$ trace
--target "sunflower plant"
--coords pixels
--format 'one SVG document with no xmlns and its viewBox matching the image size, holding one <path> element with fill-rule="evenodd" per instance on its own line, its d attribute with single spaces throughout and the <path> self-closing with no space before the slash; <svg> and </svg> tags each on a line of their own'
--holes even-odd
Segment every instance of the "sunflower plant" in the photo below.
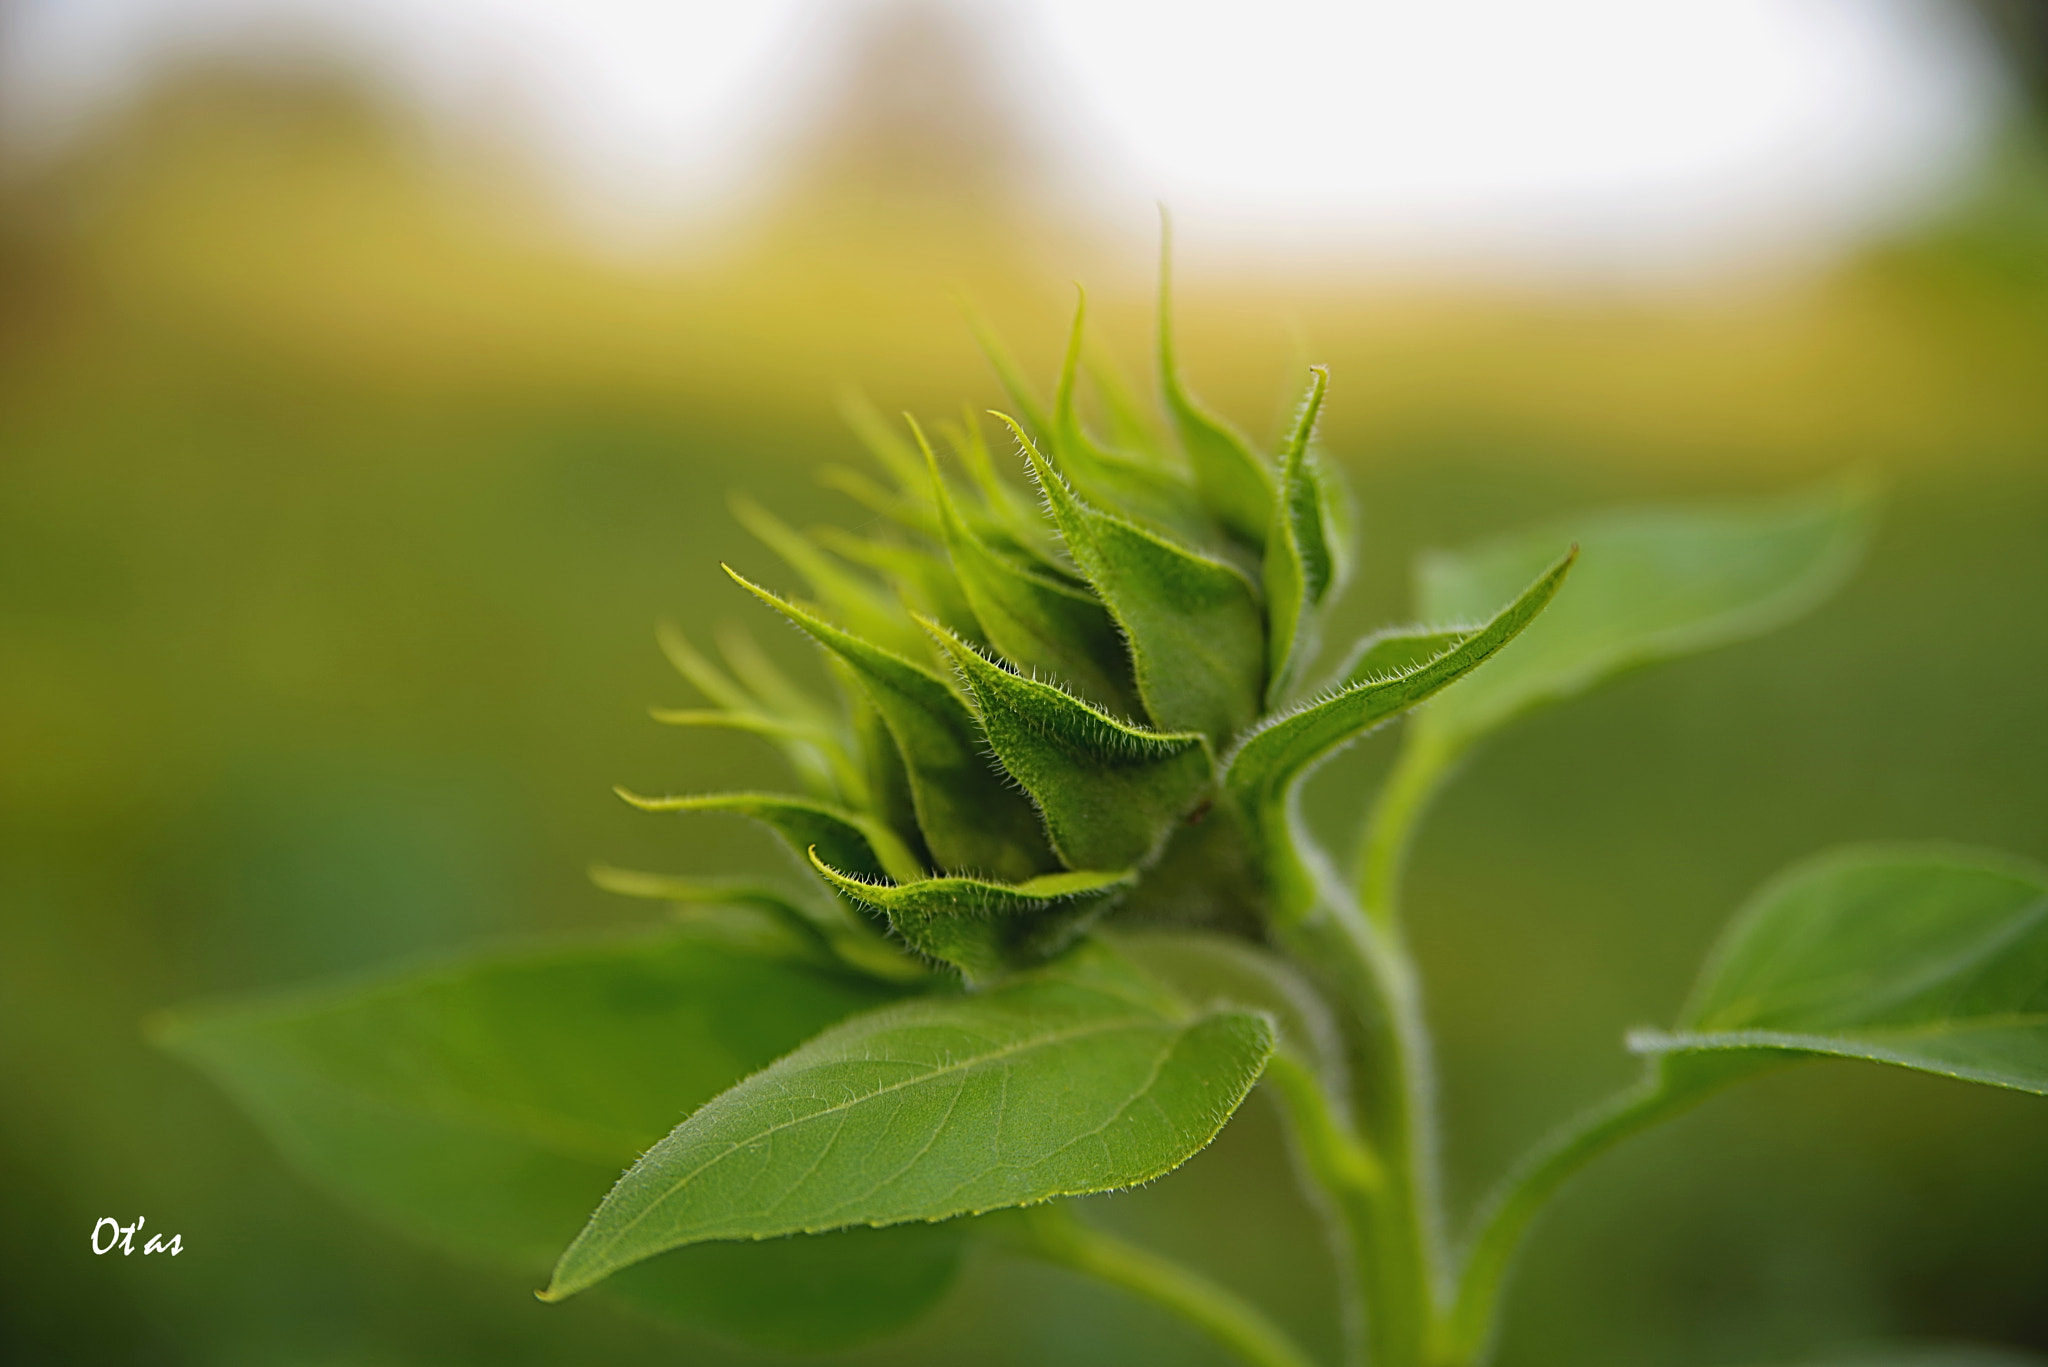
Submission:
<svg viewBox="0 0 2048 1367">
<path fill-rule="evenodd" d="M 1328 375 L 1311 368 L 1293 419 L 1270 456 L 1202 405 L 1181 381 L 1163 279 L 1157 349 L 1163 422 L 1109 388 L 1103 432 L 1080 416 L 1081 314 L 1048 408 L 984 327 L 1009 409 L 932 425 L 849 413 L 884 474 L 827 472 L 873 513 L 874 534 L 799 533 L 749 502 L 738 516 L 794 573 L 764 584 L 728 569 L 733 591 L 816 645 L 833 697 L 792 681 L 745 635 L 727 636 L 717 662 L 673 630 L 661 642 L 702 701 L 660 721 L 754 732 L 780 752 L 792 781 L 750 791 L 624 798 L 646 812 L 737 815 L 766 825 L 793 856 L 782 874 L 735 880 L 598 869 L 602 886 L 675 904 L 687 913 L 642 934 L 478 955 L 363 982 L 174 1013 L 158 1037 L 221 1082 L 300 1168 L 391 1222 L 453 1251 L 547 1272 L 547 1301 L 596 1289 L 716 1335 L 781 1349 L 831 1349 L 904 1329 L 942 1300 L 970 1244 L 1049 1261 L 1147 1298 L 1260 1367 L 1305 1367 L 1315 1359 L 1246 1296 L 1096 1226 L 1074 1199 L 1160 1180 L 1206 1147 L 1259 1085 L 1281 1103 L 1299 1178 L 1330 1229 L 1349 1359 L 1383 1367 L 1473 1367 L 1489 1354 L 1503 1282 L 1533 1221 L 1564 1182 L 1609 1146 L 1742 1079 L 1822 1055 L 1864 1059 L 2027 1091 L 2048 1092 L 2048 876 L 2014 859 L 1950 848 L 1851 848 L 1821 855 L 1772 881 L 1735 918 L 1671 1029 L 1631 1033 L 1642 1081 L 1533 1150 L 1454 1238 L 1442 1209 L 1430 1034 L 1400 905 L 1403 857 L 1434 796 L 1476 746 L 1533 711 L 1626 669 L 1774 629 L 1816 605 L 1851 571 L 1867 535 L 1871 500 L 1845 483 L 1744 507 L 1610 512 L 1422 559 L 1413 620 L 1343 643 L 1322 630 L 1353 566 L 1350 502 L 1316 439 Z M 1299 811 L 1303 781 L 1360 736 L 1401 720 L 1400 748 L 1348 851 L 1322 849 Z"/>
</svg>

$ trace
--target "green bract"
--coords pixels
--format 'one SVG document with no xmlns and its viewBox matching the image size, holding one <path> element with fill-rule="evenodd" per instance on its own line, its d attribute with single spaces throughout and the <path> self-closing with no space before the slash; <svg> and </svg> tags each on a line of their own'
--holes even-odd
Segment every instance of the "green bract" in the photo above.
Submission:
<svg viewBox="0 0 2048 1367">
<path fill-rule="evenodd" d="M 286 1154 L 328 1186 L 426 1239 L 537 1273 L 556 1255 L 547 1300 L 597 1287 L 696 1327 L 781 1348 L 833 1347 L 904 1326 L 940 1298 L 968 1239 L 1101 1278 L 1149 1299 L 1260 1367 L 1306 1367 L 1313 1360 L 1254 1304 L 1164 1256 L 1103 1234 L 1060 1201 L 1157 1180 L 1207 1146 L 1261 1078 L 1273 1084 L 1314 1206 L 1330 1223 L 1353 1358 L 1381 1367 L 1471 1367 L 1485 1358 L 1512 1254 L 1561 1183 L 1613 1142 L 1745 1076 L 1806 1058 L 1861 1058 L 2036 1093 L 2048 1092 L 2048 873 L 1999 856 L 1925 847 L 1846 850 L 1801 867 L 1769 886 L 1734 924 L 1672 1031 L 1633 1034 L 1645 1080 L 1529 1155 L 1453 1249 L 1444 1245 L 1430 1039 L 1397 897 L 1403 853 L 1433 794 L 1482 739 L 1625 668 L 1689 653 L 1790 622 L 1841 583 L 1867 540 L 1871 499 L 1841 483 L 1750 507 L 1606 513 L 1423 558 L 1413 620 L 1323 648 L 1352 557 L 1348 498 L 1315 433 L 1341 389 L 1314 367 L 1294 419 L 1268 453 L 1204 409 L 1179 375 L 1162 279 L 1158 359 L 1165 420 L 1148 419 L 1086 353 L 1079 310 L 1049 407 L 984 323 L 974 322 L 1015 413 L 934 424 L 951 456 L 852 397 L 846 412 L 884 477 L 837 467 L 829 481 L 868 509 L 867 532 L 799 531 L 745 500 L 734 512 L 794 572 L 796 583 L 732 581 L 816 645 L 829 694 L 791 681 L 743 634 L 722 637 L 718 664 L 671 628 L 662 647 L 702 699 L 654 713 L 667 725 L 739 729 L 779 750 L 797 789 L 625 798 L 647 812 L 746 817 L 776 832 L 794 858 L 784 877 L 715 878 L 597 869 L 602 887 L 675 905 L 682 925 L 657 935 L 493 956 L 296 997 L 180 1013 L 158 1035 L 238 1097 Z M 1320 850 L 1297 811 L 1306 777 L 1358 737 L 1407 715 L 1409 729 L 1352 851 Z M 1104 391 L 1106 436 L 1083 420 L 1082 374 Z"/>
</svg>

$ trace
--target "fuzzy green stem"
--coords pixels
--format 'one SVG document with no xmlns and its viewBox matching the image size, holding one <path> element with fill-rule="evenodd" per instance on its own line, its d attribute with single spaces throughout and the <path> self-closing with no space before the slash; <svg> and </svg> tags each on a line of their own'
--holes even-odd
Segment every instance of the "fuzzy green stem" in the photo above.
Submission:
<svg viewBox="0 0 2048 1367">
<path fill-rule="evenodd" d="M 1308 1199 L 1328 1228 L 1339 1271 L 1340 1310 L 1347 1343 L 1347 1362 L 1365 1361 L 1367 1312 L 1359 1276 L 1373 1258 L 1373 1202 L 1383 1196 L 1388 1176 L 1383 1161 L 1342 1116 L 1322 1082 L 1311 1070 L 1282 1052 L 1269 1063 L 1264 1080 L 1273 1085 L 1282 1102 Z"/>
<path fill-rule="evenodd" d="M 1297 957 L 1329 975 L 1354 1016 L 1363 1063 L 1360 1080 L 1360 1117 L 1383 1165 L 1383 1180 L 1371 1191 L 1332 1192 L 1353 1223 L 1358 1276 L 1366 1304 L 1368 1341 L 1374 1367 L 1420 1367 L 1426 1360 L 1439 1266 L 1439 1210 L 1432 1064 L 1415 971 L 1397 937 L 1370 922 L 1345 889 L 1328 885 L 1313 914 L 1279 931 Z"/>
<path fill-rule="evenodd" d="M 1321 1083 L 1308 1068 L 1284 1052 L 1271 1058 L 1264 1077 L 1280 1094 L 1294 1128 L 1295 1137 L 1311 1173 L 1323 1189 L 1369 1197 L 1383 1191 L 1387 1180 L 1385 1168 L 1378 1156 L 1347 1123 L 1339 1119 Z"/>
<path fill-rule="evenodd" d="M 1100 1279 L 1148 1300 L 1198 1328 L 1254 1367 L 1317 1367 L 1314 1360 L 1254 1305 L 1226 1288 L 1184 1266 L 1087 1225 L 1061 1204 L 1046 1204 L 1022 1212 L 1028 1236 L 1020 1248 L 1046 1261 Z"/>
<path fill-rule="evenodd" d="M 1463 1259 L 1452 1304 L 1437 1332 L 1433 1361 L 1440 1367 L 1474 1367 L 1485 1360 L 1491 1347 L 1500 1300 L 1515 1256 L 1535 1220 L 1558 1190 L 1587 1164 L 1615 1144 L 1695 1104 L 1704 1093 L 1661 1088 L 1655 1076 L 1619 1094 L 1566 1127 L 1528 1157 L 1500 1184 L 1475 1221 L 1476 1232 Z"/>
</svg>

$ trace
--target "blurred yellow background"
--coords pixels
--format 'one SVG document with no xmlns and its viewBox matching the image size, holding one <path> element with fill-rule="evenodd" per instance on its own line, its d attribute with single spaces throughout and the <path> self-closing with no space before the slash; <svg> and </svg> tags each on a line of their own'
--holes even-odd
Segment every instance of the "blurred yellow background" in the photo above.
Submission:
<svg viewBox="0 0 2048 1367">
<path fill-rule="evenodd" d="M 1154 262 L 1147 220 L 1104 225 L 1057 195 L 991 86 L 1003 54 L 954 27 L 876 7 L 858 56 L 740 212 L 650 246 L 594 239 L 518 142 L 449 144 L 421 111 L 341 59 L 292 65 L 219 58 L 163 64 L 57 150 L 14 153 L 0 176 L 0 1110 L 0 1352 L 11 1363 L 397 1364 L 757 1361 L 587 1304 L 541 1308 L 522 1284 L 405 1245 L 299 1182 L 218 1094 L 140 1041 L 147 1012 L 206 992 L 282 985 L 488 937 L 625 924 L 654 914 L 587 885 L 592 860 L 675 870 L 762 867 L 776 856 L 748 832 L 629 813 L 609 785 L 660 791 L 760 783 L 766 760 L 747 738 L 659 730 L 643 707 L 689 700 L 652 645 L 652 623 L 744 621 L 795 662 L 799 645 L 753 619 L 714 564 L 779 573 L 725 511 L 726 492 L 745 487 L 797 522 L 867 520 L 814 471 L 863 459 L 833 411 L 836 384 L 929 414 L 998 400 L 952 297 L 965 290 L 1046 378 L 1078 279 L 1127 374 L 1145 377 Z M 1412 900 L 1445 1055 L 1456 1194 L 1465 1203 L 1528 1141 L 1629 1074 L 1621 1029 L 1670 1017 L 1721 919 L 1768 872 L 1831 840 L 1931 836 L 2048 855 L 2048 160 L 2026 79 L 2041 51 L 2029 6 L 1984 6 L 2010 83 L 1999 125 L 1943 199 L 1791 264 L 1629 281 L 1487 273 L 1293 249 L 1197 251 L 1178 302 L 1186 364 L 1205 395 L 1263 440 L 1305 360 L 1333 367 L 1326 440 L 1363 506 L 1365 568 L 1345 615 L 1358 629 L 1405 614 L 1411 555 L 1575 506 L 1761 493 L 1854 465 L 1886 477 L 1889 511 L 1868 567 L 1838 602 L 1778 637 L 1637 676 L 1537 720 L 1475 761 L 1423 841 Z M 1737 1367 L 1865 1337 L 1931 1335 L 2048 1346 L 2048 1105 L 1933 1080 L 1828 1064 L 1726 1098 L 1596 1170 L 1535 1241 L 1512 1305 L 1504 1365 Z M 1323 1254 L 1258 1105 L 1211 1151 L 1159 1188 L 1098 1202 L 1106 1222 L 1187 1248 L 1325 1346 Z M 1145 1310 L 1047 1271 L 986 1261 L 933 1322 L 855 1362 L 1197 1362 L 1210 1350 Z M 93 1258 L 92 1221 L 140 1214 L 186 1241 L 178 1261 Z M 1318 784 L 1322 817 L 1342 822 L 1385 754 L 1376 743 Z M 895 98 L 929 80 L 937 107 Z"/>
</svg>

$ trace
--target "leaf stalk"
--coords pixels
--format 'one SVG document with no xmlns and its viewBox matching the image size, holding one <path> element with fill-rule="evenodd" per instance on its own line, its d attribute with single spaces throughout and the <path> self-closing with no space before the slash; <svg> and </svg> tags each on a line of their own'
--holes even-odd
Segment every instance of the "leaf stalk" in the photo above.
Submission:
<svg viewBox="0 0 2048 1367">
<path fill-rule="evenodd" d="M 1039 1259 L 1101 1280 L 1152 1302 L 1200 1330 L 1253 1367 L 1317 1367 L 1316 1361 L 1259 1309 L 1235 1293 L 1190 1268 L 1089 1225 L 1076 1217 L 1066 1203 L 1056 1201 L 1022 1211 L 1024 1236 L 1014 1247 Z"/>
</svg>

